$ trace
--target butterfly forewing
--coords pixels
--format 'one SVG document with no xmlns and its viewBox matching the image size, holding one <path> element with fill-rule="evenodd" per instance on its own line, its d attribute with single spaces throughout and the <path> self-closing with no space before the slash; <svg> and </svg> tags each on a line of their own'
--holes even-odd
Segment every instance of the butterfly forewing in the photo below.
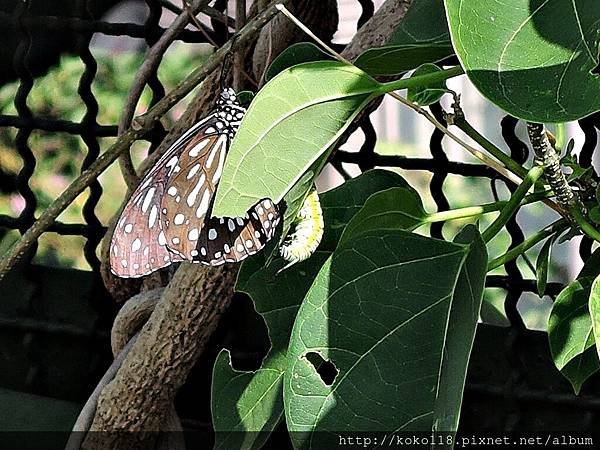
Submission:
<svg viewBox="0 0 600 450">
<path fill-rule="evenodd" d="M 170 179 L 168 189 L 161 202 L 162 223 L 169 249 L 187 259 L 193 259 L 192 252 L 195 248 L 206 218 L 224 162 L 228 141 L 228 134 L 206 134 L 202 130 L 195 139 L 191 140 L 181 154 L 177 172 Z M 214 129 L 211 124 L 208 129 Z"/>
<path fill-rule="evenodd" d="M 271 238 L 279 221 L 277 206 L 267 199 L 261 201 L 243 218 L 209 218 L 217 186 L 223 169 L 226 153 L 243 115 L 244 109 L 238 105 L 234 91 L 227 89 L 222 92 L 215 111 L 186 132 L 169 148 L 143 180 L 125 207 L 112 237 L 110 262 L 113 273 L 122 277 L 139 277 L 166 266 L 173 262 L 186 260 L 212 265 L 240 261 L 260 250 Z"/>
</svg>

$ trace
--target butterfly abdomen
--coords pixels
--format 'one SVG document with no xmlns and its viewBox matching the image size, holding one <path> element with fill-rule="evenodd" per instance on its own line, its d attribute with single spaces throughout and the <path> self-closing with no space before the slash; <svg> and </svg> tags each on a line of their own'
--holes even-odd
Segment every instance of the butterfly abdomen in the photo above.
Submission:
<svg viewBox="0 0 600 450">
<path fill-rule="evenodd" d="M 294 229 L 292 233 L 286 238 L 280 249 L 281 256 L 289 263 L 282 270 L 296 263 L 307 259 L 315 252 L 322 239 L 324 228 L 323 216 L 318 196 L 317 191 L 313 190 L 305 199 L 302 207 L 298 213 Z"/>
</svg>

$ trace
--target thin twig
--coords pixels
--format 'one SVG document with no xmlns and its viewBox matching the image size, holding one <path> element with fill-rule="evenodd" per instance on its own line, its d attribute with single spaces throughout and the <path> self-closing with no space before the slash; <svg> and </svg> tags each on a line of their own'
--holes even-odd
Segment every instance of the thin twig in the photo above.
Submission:
<svg viewBox="0 0 600 450">
<path fill-rule="evenodd" d="M 129 148 L 133 142 L 152 129 L 153 124 L 200 83 L 208 75 L 218 68 L 226 56 L 232 49 L 241 48 L 257 35 L 261 28 L 278 13 L 278 9 L 271 6 L 251 20 L 243 29 L 208 58 L 203 65 L 195 70 L 181 83 L 158 102 L 145 114 L 135 120 L 136 127 L 131 127 L 121 135 L 117 141 L 93 163 L 42 213 L 37 221 L 25 232 L 21 238 L 0 261 L 0 281 L 8 272 L 29 250 L 39 237 L 72 202 L 123 152 Z M 286 4 L 292 0 L 281 0 Z"/>
<path fill-rule="evenodd" d="M 131 125 L 137 105 L 149 78 L 155 73 L 165 52 L 176 38 L 179 33 L 188 25 L 190 18 L 196 12 L 207 5 L 210 0 L 194 0 L 191 9 L 191 13 L 184 11 L 176 18 L 167 30 L 149 50 L 144 61 L 135 75 L 134 80 L 126 99 L 123 112 L 118 127 L 119 135 L 124 134 L 125 130 Z M 126 151 L 120 156 L 119 161 L 122 174 L 129 190 L 132 191 L 139 181 L 132 162 L 130 152 Z"/>
<path fill-rule="evenodd" d="M 235 20 L 231 17 L 227 16 L 220 11 L 210 6 L 206 6 L 202 11 L 202 13 L 209 17 L 219 21 L 224 24 L 232 28 L 235 28 Z M 169 1 L 167 0 L 159 0 L 159 4 L 168 10 L 178 15 L 182 13 L 183 10 Z"/>
<path fill-rule="evenodd" d="M 242 74 L 244 71 L 244 56 L 242 52 L 238 51 L 233 56 L 234 60 L 233 65 L 233 85 L 235 90 L 240 91 L 242 88 Z M 236 0 L 236 31 L 238 31 L 245 25 L 246 21 L 246 0 Z"/>
<path fill-rule="evenodd" d="M 205 26 L 199 22 L 193 10 L 192 5 L 188 4 L 188 0 L 183 0 L 183 4 L 185 5 L 185 9 L 189 15 L 191 20 L 195 26 L 203 35 L 212 46 L 216 48 L 218 46 L 206 31 Z"/>
</svg>

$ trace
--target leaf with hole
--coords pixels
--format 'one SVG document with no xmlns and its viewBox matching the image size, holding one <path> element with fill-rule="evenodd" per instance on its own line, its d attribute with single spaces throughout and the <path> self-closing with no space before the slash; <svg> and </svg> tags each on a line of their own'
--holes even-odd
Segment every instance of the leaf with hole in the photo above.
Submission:
<svg viewBox="0 0 600 450">
<path fill-rule="evenodd" d="M 600 8 L 595 0 L 564 1 L 558 0 L 537 1 L 525 0 L 513 0 L 509 2 L 500 2 L 485 0 L 445 0 L 447 14 L 453 45 L 459 59 L 468 76 L 482 94 L 504 110 L 521 119 L 538 122 L 563 122 L 580 119 L 600 109 L 600 76 L 598 72 L 600 40 Z"/>
<path fill-rule="evenodd" d="M 262 315 L 267 325 L 272 347 L 258 370 L 251 372 L 238 371 L 232 367 L 229 352 L 224 350 L 219 354 L 213 370 L 212 393 L 211 397 L 213 423 L 216 433 L 215 449 L 259 449 L 283 417 L 282 384 L 286 361 L 286 351 L 292 325 L 298 308 L 323 263 L 328 257 L 330 253 L 317 251 L 311 258 L 277 275 L 281 263 L 263 267 L 263 262 L 253 258 L 243 263 L 235 290 L 246 293 L 252 297 L 257 311 Z"/>
<path fill-rule="evenodd" d="M 260 199 L 269 198 L 278 203 L 297 182 L 320 158 L 324 156 L 362 108 L 377 95 L 381 85 L 359 69 L 336 61 L 324 61 L 302 64 L 286 69 L 270 81 L 255 97 L 232 143 L 217 191 L 213 211 L 213 216 L 242 216 Z"/>
<path fill-rule="evenodd" d="M 361 207 L 372 193 L 394 186 L 409 186 L 400 175 L 387 170 L 375 169 L 364 173 L 321 195 L 326 232 L 319 250 L 308 260 L 294 266 L 278 275 L 276 273 L 285 263 L 279 258 L 266 265 L 268 257 L 263 252 L 245 261 L 241 266 L 236 286 L 237 291 L 246 293 L 253 299 L 256 309 L 264 318 L 268 327 L 272 346 L 257 372 L 243 372 L 232 368 L 229 352 L 223 351 L 219 354 L 213 370 L 212 399 L 213 425 L 217 431 L 215 448 L 259 448 L 283 417 L 282 378 L 286 366 L 285 355 L 294 318 L 298 308 L 324 261 L 335 248 L 345 226 Z"/>
<path fill-rule="evenodd" d="M 288 349 L 288 368 L 284 376 L 284 403 L 287 423 L 296 448 L 328 448 L 338 441 L 339 432 L 395 430 L 400 431 L 431 431 L 436 420 L 445 425 L 453 423 L 458 415 L 455 400 L 464 378 L 463 366 L 471 344 L 470 335 L 475 326 L 479 310 L 480 295 L 472 296 L 471 307 L 465 307 L 459 318 L 469 322 L 468 327 L 448 328 L 453 299 L 467 300 L 469 295 L 457 297 L 457 289 L 463 289 L 465 283 L 458 283 L 470 246 L 441 241 L 397 230 L 374 230 L 355 234 L 353 238 L 342 242 L 322 268 L 298 311 Z M 480 254 L 474 260 L 481 266 L 467 273 L 477 279 L 476 293 L 483 284 L 479 274 L 484 266 Z M 317 353 L 319 362 L 327 362 L 328 379 L 309 355 Z M 444 352 L 457 357 L 457 366 L 444 365 Z M 448 332 L 455 333 L 456 341 L 448 340 Z M 439 387 L 448 381 L 453 386 Z M 471 236 L 465 235 L 465 240 L 472 242 Z M 436 405 L 436 399 L 443 403 Z"/>
<path fill-rule="evenodd" d="M 576 393 L 578 393 L 584 381 L 600 367 L 596 354 L 593 359 L 585 352 L 595 344 L 588 304 L 593 278 L 585 277 L 575 280 L 563 289 L 556 299 L 551 312 L 548 323 L 548 335 L 552 357 L 555 365 L 571 383 Z"/>
</svg>

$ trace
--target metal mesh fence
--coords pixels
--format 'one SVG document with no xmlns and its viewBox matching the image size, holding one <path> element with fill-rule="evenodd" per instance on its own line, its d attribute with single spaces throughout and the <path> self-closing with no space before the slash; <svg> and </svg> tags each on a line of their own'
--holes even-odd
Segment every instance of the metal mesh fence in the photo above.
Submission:
<svg viewBox="0 0 600 450">
<path fill-rule="evenodd" d="M 160 24 L 162 12 L 174 6 L 160 0 L 145 0 L 149 12 L 144 23 L 110 23 L 99 20 L 105 8 L 91 0 L 73 0 L 68 11 L 55 10 L 43 7 L 41 1 L 14 1 L 14 7 L 0 12 L 0 27 L 9 31 L 10 68 L 0 75 L 2 81 L 18 80 L 18 88 L 14 97 L 15 114 L 0 114 L 0 134 L 9 129 L 17 130 L 13 144 L 23 164 L 16 177 L 0 169 L 0 190 L 4 193 L 17 193 L 24 199 L 24 207 L 18 215 L 0 214 L 0 237 L 10 230 L 17 230 L 22 233 L 33 224 L 39 199 L 29 185 L 38 163 L 31 147 L 30 138 L 36 132 L 76 135 L 80 137 L 86 147 L 81 171 L 99 156 L 101 139 L 115 137 L 118 133 L 116 124 L 102 125 L 97 122 L 98 104 L 92 86 L 98 67 L 89 45 L 93 33 L 142 39 L 151 46 L 165 30 Z M 494 350 L 509 362 L 504 372 L 506 379 L 487 382 L 485 377 L 477 377 L 486 371 L 479 371 L 471 381 L 466 394 L 474 404 L 500 398 L 507 409 L 501 426 L 510 429 L 525 421 L 523 402 L 540 402 L 566 408 L 581 408 L 585 417 L 584 427 L 591 427 L 596 421 L 595 412 L 600 406 L 600 398 L 592 396 L 598 381 L 591 383 L 585 396 L 578 398 L 568 393 L 556 373 L 550 389 L 539 385 L 533 390 L 527 374 L 531 367 L 525 362 L 525 344 L 547 356 L 548 351 L 537 337 L 527 331 L 516 306 L 524 292 L 536 292 L 535 280 L 525 276 L 514 261 L 505 264 L 506 275 L 488 276 L 487 286 L 503 289 L 506 293 L 504 308 L 511 325 L 496 342 L 504 348 Z M 432 174 L 428 189 L 439 210 L 449 209 L 449 201 L 443 189 L 444 182 L 452 174 L 489 179 L 491 191 L 500 182 L 493 171 L 482 165 L 449 160 L 442 141 L 443 134 L 436 129 L 430 137 L 429 157 L 409 157 L 377 154 L 376 150 L 377 134 L 368 116 L 359 125 L 366 138 L 359 152 L 338 151 L 331 163 L 339 173 L 348 177 L 342 163 L 355 164 L 363 171 L 376 167 L 392 167 L 412 171 L 424 171 Z M 84 66 L 78 85 L 78 94 L 85 107 L 85 113 L 79 122 L 33 114 L 28 104 L 35 80 L 58 61 L 58 55 L 64 52 L 76 55 Z M 99 182 L 94 182 L 82 208 L 82 223 L 56 223 L 48 230 L 64 236 L 82 236 L 85 240 L 84 251 L 86 260 L 96 274 L 100 263 L 95 253 L 106 229 L 95 211 L 103 192 Z M 600 113 L 578 122 L 585 136 L 580 159 L 582 166 L 590 168 L 600 129 Z M 504 139 L 516 161 L 523 162 L 530 156 L 527 145 L 518 138 L 515 131 L 517 120 L 507 115 L 500 124 Z M 33 380 L 43 361 L 35 347 L 41 328 L 33 325 L 25 331 L 24 342 L 31 360 L 27 370 Z M 106 337 L 99 329 L 82 332 L 77 328 L 46 326 L 45 332 L 67 337 L 84 335 L 96 339 Z M 514 218 L 507 226 L 512 248 L 524 241 L 524 232 Z M 165 89 L 156 72 L 149 80 L 153 104 L 165 95 Z M 206 33 L 186 29 L 179 37 L 181 41 L 191 43 L 206 42 Z M 584 261 L 591 255 L 592 241 L 584 237 L 578 250 Z M 158 146 L 166 131 L 159 126 L 148 138 L 152 147 Z M 559 283 L 548 283 L 547 294 L 553 299 L 563 286 Z M 361 23 L 373 12 L 373 2 L 361 0 L 364 12 Z M 431 232 L 432 237 L 442 237 L 442 224 L 433 224 Z M 444 121 L 441 106 L 433 105 L 431 110 L 438 120 Z M 5 320 L 0 325 L 0 329 L 14 329 L 15 323 Z M 552 366 L 549 357 L 545 356 L 544 370 Z M 481 363 L 495 364 L 494 359 L 481 358 Z M 94 370 L 101 370 L 97 361 L 91 363 Z M 28 257 L 34 258 L 35 250 Z"/>
</svg>

